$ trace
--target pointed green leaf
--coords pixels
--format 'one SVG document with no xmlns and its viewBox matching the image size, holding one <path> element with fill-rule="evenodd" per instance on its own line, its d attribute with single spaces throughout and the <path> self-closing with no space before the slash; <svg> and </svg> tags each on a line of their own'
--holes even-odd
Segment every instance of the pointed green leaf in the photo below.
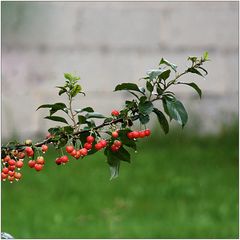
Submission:
<svg viewBox="0 0 240 240">
<path fill-rule="evenodd" d="M 54 105 L 52 104 L 44 104 L 40 106 L 36 109 L 36 111 L 41 108 L 50 108 Z"/>
<path fill-rule="evenodd" d="M 153 111 L 157 116 L 158 118 L 158 122 L 159 120 L 160 125 L 166 135 L 169 131 L 169 125 L 167 120 L 165 116 L 161 111 L 156 108 L 154 108 Z"/>
<path fill-rule="evenodd" d="M 80 85 L 78 84 L 76 85 L 75 85 L 73 89 L 72 88 L 70 95 L 71 93 L 71 97 L 75 97 L 81 90 L 82 89 Z"/>
<path fill-rule="evenodd" d="M 193 68 L 188 68 L 187 72 L 190 72 L 201 76 L 204 77 L 202 73 L 195 68 L 191 67 Z"/>
<path fill-rule="evenodd" d="M 126 90 L 130 90 L 140 92 L 142 93 L 138 86 L 136 84 L 132 83 L 123 83 L 121 84 L 120 84 L 116 86 L 114 91 Z"/>
<path fill-rule="evenodd" d="M 68 123 L 63 117 L 55 116 L 48 116 L 44 118 L 47 119 L 54 121 L 61 122 L 68 124 Z"/>
<path fill-rule="evenodd" d="M 159 78 L 165 80 L 170 76 L 171 70 L 169 69 L 163 72 L 159 75 Z"/>
<path fill-rule="evenodd" d="M 153 90 L 153 86 L 148 80 L 146 83 L 146 87 L 149 92 L 152 92 Z"/>
<path fill-rule="evenodd" d="M 144 115 L 140 113 L 139 115 L 139 119 L 142 125 L 143 124 L 147 124 L 150 120 L 149 115 Z"/>
<path fill-rule="evenodd" d="M 206 50 L 203 55 L 203 57 L 205 61 L 209 60 L 208 52 Z"/>
<path fill-rule="evenodd" d="M 202 95 L 202 93 L 201 89 L 196 85 L 198 84 L 196 84 L 192 82 L 193 83 L 180 83 L 182 84 L 190 86 L 196 90 L 199 95 L 200 99 Z"/>
<path fill-rule="evenodd" d="M 151 81 L 156 78 L 160 75 L 161 75 L 161 74 L 163 71 L 163 69 L 150 69 L 152 70 L 148 70 L 147 73 L 149 76 L 150 81 Z"/>
<path fill-rule="evenodd" d="M 86 117 L 82 115 L 78 115 L 78 122 L 79 124 L 83 124 L 86 123 Z"/>
<path fill-rule="evenodd" d="M 85 115 L 85 116 L 87 119 L 90 118 L 105 118 L 105 116 L 100 113 L 96 112 L 90 112 Z"/>
<path fill-rule="evenodd" d="M 178 100 L 174 98 L 170 99 L 171 98 L 166 98 L 166 105 L 170 116 L 180 124 L 183 126 L 187 123 L 188 117 L 188 115 L 182 103 Z"/>
<path fill-rule="evenodd" d="M 160 60 L 159 66 L 160 65 L 162 64 L 166 65 L 170 67 L 176 72 L 177 67 L 178 66 L 174 64 L 169 62 L 169 61 L 163 58 Z"/>
<path fill-rule="evenodd" d="M 140 102 L 138 108 L 140 113 L 144 114 L 145 115 L 149 114 L 151 113 L 153 109 L 153 105 L 152 102 L 148 101 L 144 102 Z"/>
</svg>

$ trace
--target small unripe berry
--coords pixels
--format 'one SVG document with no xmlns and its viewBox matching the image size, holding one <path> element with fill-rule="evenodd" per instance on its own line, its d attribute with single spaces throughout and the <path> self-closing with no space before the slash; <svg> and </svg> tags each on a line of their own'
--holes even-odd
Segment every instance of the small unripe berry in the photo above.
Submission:
<svg viewBox="0 0 240 240">
<path fill-rule="evenodd" d="M 95 149 L 98 150 L 102 149 L 102 144 L 101 143 L 97 143 L 96 145 L 95 143 Z"/>
<path fill-rule="evenodd" d="M 48 146 L 46 145 L 42 145 L 41 149 L 42 147 L 42 152 L 46 152 L 48 150 Z"/>
<path fill-rule="evenodd" d="M 32 140 L 28 139 L 25 141 L 26 146 L 27 145 L 32 145 Z"/>
<path fill-rule="evenodd" d="M 42 156 L 38 156 L 40 157 L 37 157 L 36 163 L 39 164 L 44 165 L 45 162 L 43 157 Z"/>
<path fill-rule="evenodd" d="M 43 165 L 41 164 L 35 164 L 34 167 L 36 171 L 41 171 L 43 167 Z"/>
<path fill-rule="evenodd" d="M 118 116 L 119 115 L 119 111 L 118 111 L 114 109 L 113 111 L 112 109 L 111 115 L 114 116 Z"/>
<path fill-rule="evenodd" d="M 23 161 L 20 160 L 16 162 L 16 167 L 18 168 L 22 168 L 23 164 L 24 164 Z"/>
<path fill-rule="evenodd" d="M 29 160 L 28 162 L 28 166 L 31 168 L 33 168 L 35 166 L 36 162 L 35 160 Z"/>
<path fill-rule="evenodd" d="M 151 132 L 150 129 L 146 129 L 145 132 L 145 136 L 150 136 Z"/>
<path fill-rule="evenodd" d="M 93 143 L 95 139 L 93 136 L 88 136 L 86 139 L 87 142 L 89 143 Z"/>
<path fill-rule="evenodd" d="M 68 146 L 66 146 L 66 152 L 71 153 L 74 149 L 74 147 L 70 145 Z"/>
<path fill-rule="evenodd" d="M 119 134 L 117 133 L 119 132 L 116 131 L 112 132 L 112 136 L 113 138 L 117 138 Z"/>
<path fill-rule="evenodd" d="M 84 148 L 86 148 L 88 150 L 92 149 L 92 144 L 91 144 L 87 142 L 84 144 Z"/>
</svg>

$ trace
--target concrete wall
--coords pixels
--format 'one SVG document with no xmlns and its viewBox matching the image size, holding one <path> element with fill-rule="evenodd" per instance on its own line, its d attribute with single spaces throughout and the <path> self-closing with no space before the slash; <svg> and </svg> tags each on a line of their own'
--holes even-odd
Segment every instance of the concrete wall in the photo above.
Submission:
<svg viewBox="0 0 240 240">
<path fill-rule="evenodd" d="M 76 102 L 76 107 L 82 107 L 88 105 L 94 106 L 98 112 L 109 113 L 111 109 L 121 107 L 126 96 L 124 93 L 113 93 L 114 86 L 121 82 L 138 82 L 139 78 L 145 75 L 145 71 L 158 65 L 160 58 L 164 57 L 178 65 L 180 70 L 186 68 L 186 58 L 190 55 L 201 55 L 206 49 L 209 53 L 211 60 L 207 65 L 209 75 L 205 81 L 195 76 L 204 93 L 201 102 L 191 89 L 180 88 L 177 92 L 189 111 L 189 127 L 195 126 L 202 131 L 217 131 L 223 123 L 229 122 L 238 111 L 238 2 L 2 2 L 2 136 L 7 138 L 16 133 L 22 137 L 45 131 L 46 132 L 51 122 L 42 118 L 47 115 L 47 110 L 35 111 L 40 104 L 58 101 L 55 86 L 63 83 L 63 72 L 72 72 L 81 75 L 81 83 L 87 95 Z M 191 80 L 194 76 L 189 76 L 184 80 Z"/>
</svg>

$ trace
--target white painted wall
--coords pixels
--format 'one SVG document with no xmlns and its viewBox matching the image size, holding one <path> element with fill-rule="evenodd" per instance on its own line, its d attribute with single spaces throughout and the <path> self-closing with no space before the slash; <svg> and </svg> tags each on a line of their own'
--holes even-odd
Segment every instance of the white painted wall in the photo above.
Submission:
<svg viewBox="0 0 240 240">
<path fill-rule="evenodd" d="M 76 107 L 91 105 L 98 111 L 106 114 L 110 112 L 112 108 L 120 108 L 124 102 L 126 95 L 112 92 L 116 84 L 123 82 L 138 82 L 139 78 L 145 75 L 146 70 L 157 65 L 162 56 L 179 65 L 180 70 L 185 67 L 185 59 L 190 55 L 201 55 L 206 49 L 209 53 L 211 60 L 207 65 L 209 75 L 205 81 L 195 77 L 203 91 L 203 99 L 200 101 L 191 89 L 182 88 L 177 91 L 179 96 L 184 102 L 190 114 L 189 119 L 189 127 L 195 127 L 203 132 L 210 131 L 217 131 L 223 123 L 229 122 L 238 111 L 238 2 L 2 2 L 2 137 L 7 138 L 17 133 L 21 138 L 41 132 L 46 132 L 51 123 L 42 118 L 48 113 L 44 110 L 36 112 L 36 108 L 43 103 L 48 103 L 58 101 L 55 86 L 63 83 L 63 72 L 74 72 L 80 75 L 83 88 L 87 93 L 87 97 L 80 99 Z M 192 79 L 188 77 L 184 80 Z"/>
</svg>

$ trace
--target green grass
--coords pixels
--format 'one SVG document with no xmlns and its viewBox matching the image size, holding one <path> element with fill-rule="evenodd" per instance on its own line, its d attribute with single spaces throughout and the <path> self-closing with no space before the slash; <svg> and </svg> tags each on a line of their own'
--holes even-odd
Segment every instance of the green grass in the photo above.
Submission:
<svg viewBox="0 0 240 240">
<path fill-rule="evenodd" d="M 16 238 L 238 238 L 238 128 L 228 129 L 217 136 L 210 136 L 200 137 L 191 135 L 186 131 L 177 130 L 166 136 L 154 136 L 149 139 L 142 139 L 137 153 L 132 153 L 132 164 L 122 163 L 119 178 L 109 182 L 109 171 L 103 154 L 99 153 L 81 160 L 73 160 L 65 166 L 57 166 L 54 162 L 54 153 L 50 152 L 46 154 L 47 163 L 43 171 L 38 173 L 34 170 L 24 167 L 23 172 L 24 178 L 20 182 L 12 184 L 8 183 L 2 183 L 2 231 L 8 232 Z"/>
</svg>

